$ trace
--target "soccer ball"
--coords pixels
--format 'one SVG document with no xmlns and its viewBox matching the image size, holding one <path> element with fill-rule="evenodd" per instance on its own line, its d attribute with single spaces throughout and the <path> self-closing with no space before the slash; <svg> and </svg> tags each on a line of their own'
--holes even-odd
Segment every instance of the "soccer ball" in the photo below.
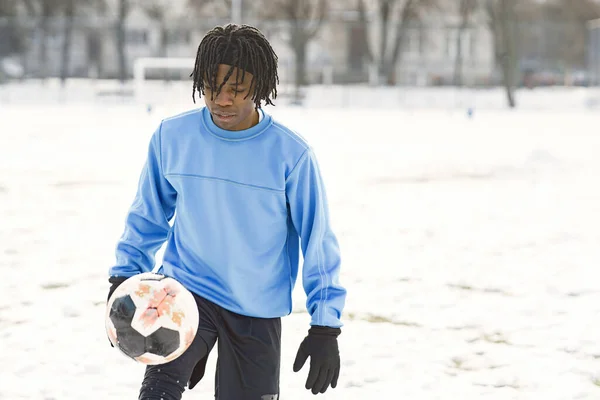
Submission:
<svg viewBox="0 0 600 400">
<path fill-rule="evenodd" d="M 199 319 L 198 309 L 193 295 L 175 279 L 149 272 L 132 276 L 119 285 L 108 301 L 105 318 L 106 332 L 113 346 L 132 359 L 147 365 L 157 365 L 166 363 L 179 357 L 191 344 L 197 332 Z"/>
</svg>

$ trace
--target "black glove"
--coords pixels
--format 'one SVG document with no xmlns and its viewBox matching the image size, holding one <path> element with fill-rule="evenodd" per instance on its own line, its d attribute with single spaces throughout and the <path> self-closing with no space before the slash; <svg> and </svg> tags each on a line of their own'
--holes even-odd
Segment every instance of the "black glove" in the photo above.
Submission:
<svg viewBox="0 0 600 400">
<path fill-rule="evenodd" d="M 308 334 L 300 345 L 293 367 L 294 372 L 299 372 L 310 355 L 310 368 L 305 387 L 314 394 L 325 392 L 330 384 L 332 388 L 336 388 L 340 370 L 340 359 L 337 338 L 341 332 L 341 329 L 321 326 L 312 326 L 309 330 Z"/>
<path fill-rule="evenodd" d="M 107 303 L 113 293 L 119 285 L 123 283 L 124 281 L 128 279 L 129 278 L 117 276 L 111 276 L 109 279 L 109 283 L 113 284 L 112 285 L 109 289 L 107 300 Z"/>
<path fill-rule="evenodd" d="M 112 276 L 109 279 L 109 283 L 113 284 L 112 285 L 109 289 L 107 300 L 107 304 L 111 296 L 118 286 L 124 282 L 127 278 L 126 277 Z M 109 341 L 111 347 L 115 347 L 114 346 L 110 340 Z"/>
</svg>

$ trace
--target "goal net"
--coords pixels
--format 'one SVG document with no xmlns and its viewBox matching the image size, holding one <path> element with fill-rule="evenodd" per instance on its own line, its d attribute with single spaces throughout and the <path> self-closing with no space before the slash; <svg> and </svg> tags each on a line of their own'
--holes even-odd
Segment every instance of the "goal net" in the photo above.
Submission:
<svg viewBox="0 0 600 400">
<path fill-rule="evenodd" d="M 190 75 L 193 70 L 195 62 L 195 58 L 176 58 L 166 57 L 162 58 L 150 57 L 136 58 L 133 64 L 134 96 L 138 102 L 154 102 L 158 101 L 163 103 L 168 102 L 188 102 L 191 98 L 191 91 L 192 85 Z M 185 79 L 148 79 L 151 75 L 155 76 L 164 71 L 166 76 L 173 72 L 178 72 L 181 77 L 185 76 Z"/>
<path fill-rule="evenodd" d="M 133 65 L 133 94 L 135 101 L 148 105 L 157 104 L 176 104 L 180 103 L 187 104 L 191 101 L 192 89 L 192 82 L 190 76 L 195 66 L 195 58 L 155 57 L 141 57 L 134 60 Z M 280 82 L 278 86 L 278 99 L 289 99 L 294 96 L 295 85 L 293 81 L 294 75 L 294 63 L 290 60 L 285 61 L 280 58 L 279 74 Z M 333 85 L 334 73 L 332 66 L 325 65 L 313 70 L 318 72 L 320 76 L 320 83 L 326 87 Z M 170 76 L 169 80 L 164 78 Z"/>
</svg>

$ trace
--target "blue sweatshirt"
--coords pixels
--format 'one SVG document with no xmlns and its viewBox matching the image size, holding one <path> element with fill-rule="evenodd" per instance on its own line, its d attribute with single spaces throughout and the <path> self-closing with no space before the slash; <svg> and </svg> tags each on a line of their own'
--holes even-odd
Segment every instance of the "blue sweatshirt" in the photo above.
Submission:
<svg viewBox="0 0 600 400">
<path fill-rule="evenodd" d="M 156 251 L 167 241 L 160 272 L 181 282 L 187 289 L 232 312 L 253 317 L 270 318 L 288 315 L 292 309 L 292 292 L 298 275 L 300 248 L 303 254 L 302 281 L 307 298 L 306 305 L 313 325 L 340 327 L 346 292 L 339 282 L 340 254 L 337 240 L 330 227 L 326 194 L 315 155 L 304 139 L 266 114 L 257 125 L 242 131 L 229 131 L 219 128 L 213 121 L 207 108 L 201 108 L 162 121 L 150 141 L 147 161 L 142 171 L 136 196 L 126 218 L 125 230 L 116 247 L 116 264 L 109 269 L 110 275 L 127 277 L 154 269 Z"/>
</svg>

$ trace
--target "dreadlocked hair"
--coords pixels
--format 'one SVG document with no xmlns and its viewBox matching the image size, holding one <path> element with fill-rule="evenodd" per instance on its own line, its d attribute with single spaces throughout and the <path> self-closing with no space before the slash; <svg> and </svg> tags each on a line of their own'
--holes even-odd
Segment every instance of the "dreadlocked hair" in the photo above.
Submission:
<svg viewBox="0 0 600 400">
<path fill-rule="evenodd" d="M 250 95 L 257 108 L 261 108 L 261 101 L 264 100 L 266 104 L 274 105 L 271 99 L 275 99 L 277 95 L 276 87 L 279 82 L 277 71 L 278 58 L 265 36 L 257 29 L 251 26 L 244 25 L 229 24 L 223 27 L 215 27 L 206 34 L 199 45 L 192 74 L 193 82 L 192 98 L 195 104 L 195 94 L 197 90 L 200 98 L 204 94 L 204 86 L 210 87 L 211 95 L 218 94 L 233 73 L 234 68 L 237 68 L 236 81 L 244 80 L 246 70 L 253 75 L 250 85 L 251 90 L 244 98 Z M 219 64 L 227 64 L 231 66 L 223 81 L 219 83 L 215 82 Z M 231 59 L 225 60 L 227 54 Z"/>
</svg>

